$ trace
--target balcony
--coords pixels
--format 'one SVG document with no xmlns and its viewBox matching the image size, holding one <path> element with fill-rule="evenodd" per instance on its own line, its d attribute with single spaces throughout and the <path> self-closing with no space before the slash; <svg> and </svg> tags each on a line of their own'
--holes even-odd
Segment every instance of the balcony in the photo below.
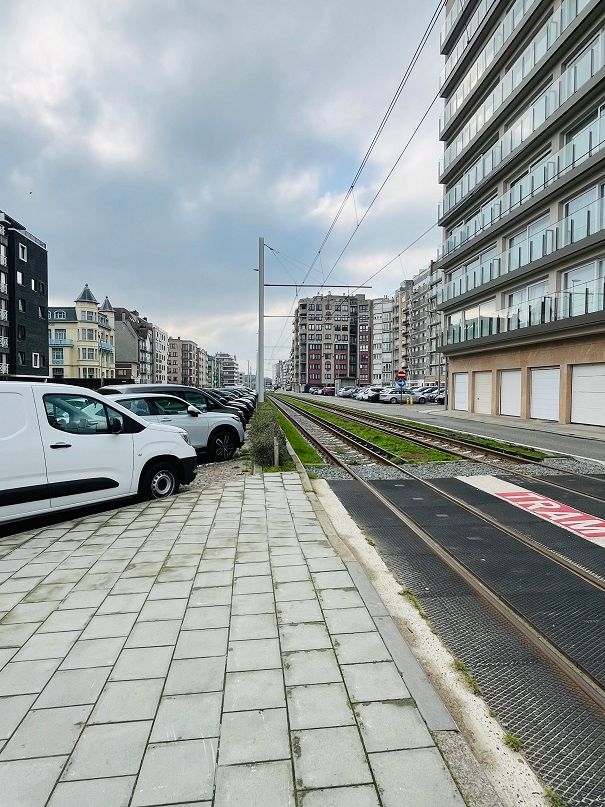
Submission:
<svg viewBox="0 0 605 807">
<path fill-rule="evenodd" d="M 57 339 L 49 338 L 49 347 L 73 347 L 74 343 L 72 339 Z"/>
<path fill-rule="evenodd" d="M 530 264 L 534 261 L 547 256 L 565 247 L 579 242 L 588 237 L 600 232 L 605 234 L 605 198 L 600 199 L 579 209 L 553 225 L 548 225 L 499 255 L 477 266 L 460 277 L 443 284 L 438 293 L 438 305 L 448 302 L 467 292 L 480 287 Z"/>
<path fill-rule="evenodd" d="M 537 165 L 511 189 L 501 196 L 489 202 L 471 219 L 444 241 L 438 251 L 438 260 L 445 257 L 498 222 L 502 217 L 524 204 L 568 172 L 576 168 L 589 158 L 605 149 L 605 108 L 602 108 L 598 118 L 578 134 L 564 147 L 558 152 L 547 157 Z"/>
<path fill-rule="evenodd" d="M 99 341 L 99 349 L 102 351 L 113 352 L 114 350 L 114 346 L 109 343 L 103 341 Z"/>
<path fill-rule="evenodd" d="M 0 363 L 0 375 L 7 375 L 9 372 L 9 367 L 8 363 Z"/>
<path fill-rule="evenodd" d="M 51 360 L 51 365 L 55 366 L 64 365 L 64 358 L 62 357 L 52 357 Z"/>
<path fill-rule="evenodd" d="M 442 346 L 448 346 L 500 334 L 510 333 L 530 327 L 565 321 L 571 318 L 605 311 L 605 278 L 599 278 L 568 290 L 564 290 L 488 314 L 453 325 L 449 325 L 442 337 Z"/>
<path fill-rule="evenodd" d="M 443 217 L 456 205 L 472 192 L 474 188 L 491 174 L 509 155 L 515 151 L 577 92 L 605 65 L 605 35 L 601 32 L 594 44 L 585 50 L 554 83 L 544 90 L 524 114 L 513 123 L 504 135 L 486 152 L 475 163 L 445 195 L 439 205 L 439 218 Z"/>
<path fill-rule="evenodd" d="M 0 309 L 0 321 L 7 321 L 8 319 L 8 311 L 5 309 Z"/>
<path fill-rule="evenodd" d="M 444 172 L 457 158 L 476 135 L 481 131 L 517 88 L 521 86 L 535 66 L 557 43 L 567 29 L 592 0 L 565 0 L 563 4 L 544 24 L 529 44 L 509 69 L 502 80 L 471 117 L 456 137 L 445 150 L 439 164 L 440 173 Z M 471 90 L 464 92 L 464 83 L 446 105 L 440 120 L 440 132 L 460 108 Z"/>
<path fill-rule="evenodd" d="M 468 45 L 484 20 L 489 10 L 497 0 L 481 0 L 468 22 L 453 50 L 449 55 L 440 74 L 439 86 L 442 88 L 449 77 L 462 57 Z M 445 29 L 451 14 L 461 5 L 458 13 L 452 21 L 453 25 L 459 17 L 461 12 L 468 3 L 468 0 L 462 3 L 458 2 L 450 11 L 446 18 L 446 22 L 443 29 L 441 43 L 445 40 Z M 515 5 L 519 5 L 528 2 L 534 3 L 536 0 L 519 0 Z M 451 24 L 448 33 L 451 28 Z"/>
<path fill-rule="evenodd" d="M 440 46 L 442 47 L 456 24 L 462 13 L 468 4 L 469 0 L 454 0 L 454 4 L 447 14 L 442 28 L 440 34 Z"/>
<path fill-rule="evenodd" d="M 0 266 L 2 266 L 6 267 L 7 265 L 7 259 L 6 255 L 0 255 Z"/>
<path fill-rule="evenodd" d="M 0 336 L 0 348 L 8 349 L 9 345 L 9 341 L 8 337 L 4 336 Z"/>
<path fill-rule="evenodd" d="M 8 294 L 8 284 L 3 282 L 0 282 L 0 293 L 7 294 Z"/>
</svg>

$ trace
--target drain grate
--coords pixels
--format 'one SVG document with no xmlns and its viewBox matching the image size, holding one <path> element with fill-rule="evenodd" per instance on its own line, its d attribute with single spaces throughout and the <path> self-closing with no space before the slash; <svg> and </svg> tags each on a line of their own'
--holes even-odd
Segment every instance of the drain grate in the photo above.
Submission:
<svg viewBox="0 0 605 807">
<path fill-rule="evenodd" d="M 486 700 L 506 730 L 523 740 L 525 753 L 536 771 L 572 807 L 595 807 L 605 805 L 605 716 L 553 669 L 458 577 L 399 521 L 396 526 L 385 508 L 355 482 L 342 480 L 329 483 L 350 514 L 372 539 L 390 570 L 413 591 L 444 642 L 455 656 L 463 661 L 474 675 Z M 469 537 L 481 537 L 474 527 L 460 531 L 460 542 Z M 477 548 L 477 541 L 469 542 Z"/>
</svg>

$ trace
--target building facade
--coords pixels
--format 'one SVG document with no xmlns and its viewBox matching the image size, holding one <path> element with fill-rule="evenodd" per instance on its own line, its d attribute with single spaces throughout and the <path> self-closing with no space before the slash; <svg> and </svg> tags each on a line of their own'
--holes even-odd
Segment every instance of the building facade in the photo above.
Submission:
<svg viewBox="0 0 605 807">
<path fill-rule="evenodd" d="M 108 297 L 101 306 L 86 283 L 74 306 L 58 306 L 48 308 L 48 333 L 47 338 L 50 360 L 50 375 L 56 379 L 115 379 L 115 333 L 114 312 Z"/>
<path fill-rule="evenodd" d="M 46 245 L 27 231 L 23 225 L 0 210 L 0 374 L 36 376 L 49 376 L 47 322 L 48 290 L 48 266 Z"/>
<path fill-rule="evenodd" d="M 218 386 L 224 387 L 237 385 L 239 381 L 239 371 L 236 357 L 226 353 L 219 352 L 215 354 L 215 362 L 217 366 L 217 374 L 219 378 L 219 382 Z"/>
<path fill-rule="evenodd" d="M 152 356 L 153 368 L 153 382 L 166 384 L 168 381 L 168 333 L 157 325 L 153 325 L 152 330 L 153 352 Z"/>
<path fill-rule="evenodd" d="M 435 265 L 443 277 L 437 305 L 444 319 L 443 351 L 449 362 L 449 406 L 470 412 L 605 426 L 605 4 L 596 0 L 518 0 L 514 3 L 449 1 L 441 49 L 446 59 L 440 87 L 446 103 L 439 127 L 445 150 L 439 167 L 444 193 L 439 212 L 444 239 Z"/>
<path fill-rule="evenodd" d="M 184 340 L 179 337 L 170 337 L 168 344 L 168 383 L 183 384 L 193 386 L 201 386 L 200 363 L 199 349 L 197 344 L 191 340 Z"/>
<path fill-rule="evenodd" d="M 395 291 L 393 299 L 393 361 L 396 372 L 402 368 L 410 378 L 409 371 L 408 343 L 409 339 L 409 322 L 412 294 L 413 284 L 413 280 L 405 280 L 400 284 L 399 288 Z"/>
<path fill-rule="evenodd" d="M 138 383 L 153 383 L 153 351 L 154 347 L 153 326 L 146 318 L 140 316 L 138 311 L 116 306 L 115 311 L 116 343 L 116 369 L 121 371 L 115 374 L 121 378 L 125 378 L 127 372 L 136 372 L 136 376 L 130 377 Z"/>
<path fill-rule="evenodd" d="M 376 385 L 389 386 L 394 383 L 394 375 L 398 368 L 394 369 L 393 352 L 393 321 L 394 299 L 386 296 L 371 301 L 372 319 L 372 383 Z"/>
<path fill-rule="evenodd" d="M 303 390 L 309 386 L 330 386 L 351 383 L 367 384 L 371 381 L 372 324 L 371 302 L 363 294 L 344 296 L 327 294 L 300 299 L 293 319 L 293 356 L 292 379 L 295 390 Z"/>
</svg>

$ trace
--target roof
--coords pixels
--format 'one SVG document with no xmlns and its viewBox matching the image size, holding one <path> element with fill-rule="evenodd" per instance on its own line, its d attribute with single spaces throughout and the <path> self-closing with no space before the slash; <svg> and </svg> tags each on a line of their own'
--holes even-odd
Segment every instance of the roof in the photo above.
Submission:
<svg viewBox="0 0 605 807">
<path fill-rule="evenodd" d="M 113 308 L 109 300 L 108 296 L 106 296 L 104 301 L 99 310 L 103 312 L 113 312 Z"/>
<path fill-rule="evenodd" d="M 87 282 L 79 296 L 75 300 L 75 302 L 86 302 L 96 304 L 98 305 L 98 302 L 93 294 L 90 289 Z"/>
<path fill-rule="evenodd" d="M 48 306 L 48 319 L 54 323 L 69 322 L 77 322 L 77 315 L 75 307 L 65 306 L 54 306 L 52 307 Z M 65 313 L 65 317 L 57 318 L 53 315 L 57 312 L 61 312 Z"/>
</svg>

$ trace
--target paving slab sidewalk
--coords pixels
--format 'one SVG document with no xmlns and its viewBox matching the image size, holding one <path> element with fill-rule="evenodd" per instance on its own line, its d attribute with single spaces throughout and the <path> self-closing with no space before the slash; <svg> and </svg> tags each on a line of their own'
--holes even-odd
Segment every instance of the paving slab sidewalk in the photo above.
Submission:
<svg viewBox="0 0 605 807">
<path fill-rule="evenodd" d="M 219 487 L 184 493 L 168 501 L 139 504 L 33 531 L 0 561 L 0 792 L 11 807 L 147 807 L 163 805 L 245 807 L 463 807 L 464 803 L 422 715 L 443 714 L 442 704 L 421 705 L 432 697 L 424 687 L 418 706 L 410 693 L 418 683 L 417 671 L 406 680 L 384 608 L 357 565 L 344 562 L 329 542 L 296 473 L 243 478 Z"/>
</svg>

